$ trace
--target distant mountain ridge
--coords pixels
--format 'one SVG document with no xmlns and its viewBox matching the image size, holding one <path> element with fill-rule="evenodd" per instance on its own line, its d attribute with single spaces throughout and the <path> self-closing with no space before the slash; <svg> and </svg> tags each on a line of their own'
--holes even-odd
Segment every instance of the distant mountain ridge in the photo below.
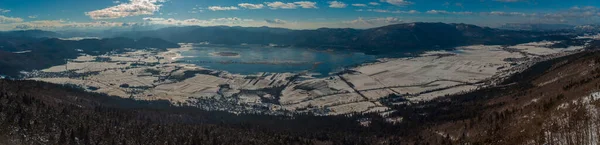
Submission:
<svg viewBox="0 0 600 145">
<path fill-rule="evenodd" d="M 512 30 L 536 31 L 550 31 L 563 32 L 580 33 L 578 34 L 585 33 L 600 33 L 600 24 L 593 24 L 579 25 L 557 24 L 551 24 L 529 23 L 509 23 L 503 25 L 499 27 L 499 29 Z"/>
<path fill-rule="evenodd" d="M 80 53 L 84 53 L 94 55 L 98 55 L 113 51 L 120 51 L 125 48 L 138 49 L 155 48 L 160 49 L 181 47 L 177 44 L 156 38 L 145 38 L 133 39 L 120 37 L 116 38 L 96 39 L 86 39 L 77 41 L 71 40 L 64 40 L 56 38 L 37 39 L 16 37 L 18 38 L 3 39 L 4 41 L 0 41 L 0 74 L 6 75 L 17 76 L 19 71 L 25 70 L 42 69 L 65 63 L 64 59 L 72 59 L 77 57 Z M 17 53 L 17 51 L 25 52 L 23 53 Z"/>
<path fill-rule="evenodd" d="M 358 50 L 366 53 L 377 54 L 416 52 L 431 50 L 438 50 L 441 48 L 450 48 L 458 46 L 478 44 L 492 44 L 505 45 L 550 39 L 555 39 L 551 33 L 494 29 L 486 27 L 480 27 L 475 25 L 463 24 L 429 23 L 406 23 L 368 29 L 332 28 L 324 28 L 313 30 L 294 30 L 279 28 L 257 27 L 252 28 L 236 27 L 227 27 L 223 26 L 211 27 L 190 26 L 184 27 L 172 27 L 149 31 L 126 32 L 118 35 L 120 37 L 138 38 L 145 37 L 152 37 L 159 38 L 174 42 L 186 42 L 191 43 L 208 42 L 218 44 L 238 45 L 242 43 L 267 45 L 271 43 L 298 47 L 321 48 L 340 48 L 354 50 Z"/>
<path fill-rule="evenodd" d="M 242 44 L 259 44 L 263 45 L 276 44 L 287 46 L 302 47 L 321 49 L 342 49 L 353 50 L 371 54 L 382 54 L 395 55 L 407 53 L 415 53 L 432 50 L 447 49 L 459 46 L 483 44 L 508 45 L 545 40 L 563 40 L 568 38 L 558 32 L 515 29 L 514 30 L 498 29 L 467 24 L 425 23 L 424 22 L 397 24 L 374 28 L 366 29 L 336 28 L 323 28 L 312 30 L 295 30 L 283 28 L 259 27 L 241 27 L 217 26 L 205 27 L 199 26 L 169 27 L 155 30 L 112 32 L 111 37 L 125 37 L 133 39 L 147 38 L 158 38 L 172 42 L 198 43 L 203 42 L 209 42 L 215 44 L 237 45 Z M 0 38 L 8 36 L 14 37 L 19 36 L 31 38 L 39 38 L 48 37 L 55 38 L 93 35 L 91 33 L 77 32 L 63 32 L 59 33 L 39 30 L 0 32 Z M 594 26 L 582 26 L 577 28 L 584 30 L 594 29 Z M 541 25 L 538 27 L 556 27 L 565 28 L 566 24 L 553 26 Z M 0 44 L 6 43 L 0 39 Z M 522 27 L 535 27 L 528 25 Z"/>
<path fill-rule="evenodd" d="M 23 44 L 30 43 L 38 42 L 48 38 L 56 38 L 60 36 L 60 34 L 54 32 L 39 30 L 23 30 L 21 31 L 9 31 L 1 32 L 0 30 L 0 50 L 7 51 L 18 51 L 18 47 Z"/>
<path fill-rule="evenodd" d="M 0 30 L 0 37 L 25 37 L 42 38 L 44 37 L 51 38 L 59 37 L 61 34 L 55 32 L 40 30 L 21 30 L 17 31 L 7 31 L 1 32 Z"/>
<path fill-rule="evenodd" d="M 577 26 L 565 24 L 550 24 L 530 23 L 508 23 L 499 27 L 499 29 L 517 30 L 521 30 L 540 31 L 547 31 L 566 30 L 572 30 Z"/>
<path fill-rule="evenodd" d="M 545 40 L 569 40 L 575 36 L 554 32 L 504 30 L 465 24 L 425 23 L 406 23 L 368 29 L 332 28 L 324 28 L 313 30 L 294 30 L 282 28 L 256 27 L 231 27 L 225 26 L 203 27 L 198 26 L 176 27 L 171 27 L 155 30 L 125 32 L 115 35 L 115 38 L 95 39 L 90 39 L 78 41 L 60 40 L 61 34 L 53 32 L 36 30 L 0 32 L 0 58 L 1 74 L 15 75 L 20 70 L 40 69 L 54 65 L 64 63 L 63 59 L 76 57 L 79 53 L 74 50 L 79 48 L 86 53 L 93 53 L 100 54 L 123 48 L 134 48 L 141 49 L 149 47 L 156 48 L 167 48 L 178 47 L 178 42 L 191 43 L 209 42 L 215 44 L 237 45 L 244 44 L 259 44 L 264 45 L 275 44 L 294 47 L 320 49 L 330 49 L 355 51 L 391 57 L 395 57 L 414 54 L 426 51 L 449 49 L 459 46 L 484 44 L 489 45 L 510 45 Z M 24 54 L 14 54 L 22 51 L 32 51 Z"/>
<path fill-rule="evenodd" d="M 585 25 L 577 26 L 573 29 L 580 31 L 589 32 L 600 32 L 600 24 L 591 24 L 589 25 Z"/>
</svg>

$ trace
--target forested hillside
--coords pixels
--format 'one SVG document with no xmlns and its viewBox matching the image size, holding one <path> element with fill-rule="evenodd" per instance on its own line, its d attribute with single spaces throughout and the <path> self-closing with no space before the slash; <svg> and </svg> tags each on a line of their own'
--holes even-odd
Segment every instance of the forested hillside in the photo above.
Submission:
<svg viewBox="0 0 600 145">
<path fill-rule="evenodd" d="M 268 144 L 278 145 L 283 144 L 377 144 L 383 141 L 400 141 L 382 133 L 359 126 L 355 117 L 338 116 L 324 117 L 305 115 L 298 115 L 293 117 L 253 115 L 238 115 L 221 112 L 211 112 L 201 111 L 197 108 L 173 107 L 163 101 L 142 102 L 97 94 L 90 94 L 70 87 L 31 81 L 18 81 L 0 80 L 0 137 L 5 138 L 0 144 L 103 144 L 111 145 L 120 144 L 219 144 L 227 145 Z"/>
<path fill-rule="evenodd" d="M 396 106 L 398 111 L 395 115 L 405 117 L 406 124 L 411 121 L 418 122 L 428 122 L 420 130 L 420 134 L 410 139 L 419 144 L 424 140 L 433 144 L 495 144 L 499 145 L 512 144 L 561 144 L 568 145 L 575 144 L 579 145 L 598 144 L 600 137 L 600 95 L 596 92 L 600 92 L 600 52 L 594 51 L 588 51 L 577 54 L 539 63 L 525 71 L 512 77 L 502 85 L 465 94 L 453 96 L 415 105 L 405 106 Z"/>
</svg>

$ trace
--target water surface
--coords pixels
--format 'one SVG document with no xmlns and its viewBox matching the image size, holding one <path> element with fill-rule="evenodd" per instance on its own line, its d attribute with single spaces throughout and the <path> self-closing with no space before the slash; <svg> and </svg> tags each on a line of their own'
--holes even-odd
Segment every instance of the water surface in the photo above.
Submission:
<svg viewBox="0 0 600 145">
<path fill-rule="evenodd" d="M 256 74 L 262 72 L 282 73 L 285 72 L 299 72 L 308 71 L 320 74 L 319 76 L 325 76 L 340 70 L 345 67 L 356 65 L 371 61 L 375 61 L 377 57 L 372 55 L 367 55 L 357 52 L 330 51 L 324 50 L 317 50 L 302 48 L 283 48 L 259 46 L 231 46 L 209 45 L 195 45 L 193 50 L 182 52 L 183 57 L 182 61 L 207 68 L 219 70 L 224 70 L 232 73 L 243 74 Z"/>
</svg>

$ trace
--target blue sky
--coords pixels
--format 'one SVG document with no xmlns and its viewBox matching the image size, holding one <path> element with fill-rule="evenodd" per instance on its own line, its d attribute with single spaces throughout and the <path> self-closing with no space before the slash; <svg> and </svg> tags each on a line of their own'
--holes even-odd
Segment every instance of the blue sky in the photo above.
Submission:
<svg viewBox="0 0 600 145">
<path fill-rule="evenodd" d="M 432 22 L 467 23 L 485 26 L 496 27 L 506 23 L 534 23 L 571 24 L 575 25 L 584 24 L 595 24 L 599 22 L 600 12 L 600 0 L 594 0 L 424 0 L 339 0 L 335 1 L 325 0 L 209 0 L 59 0 L 1 0 L 0 5 L 0 30 L 33 29 L 47 29 L 51 30 L 74 29 L 97 29 L 126 28 L 140 26 L 185 26 L 192 25 L 209 26 L 220 25 L 256 27 L 261 26 L 280 27 L 296 29 L 313 29 L 322 27 L 345 28 L 369 28 L 398 23 L 417 22 Z"/>
</svg>

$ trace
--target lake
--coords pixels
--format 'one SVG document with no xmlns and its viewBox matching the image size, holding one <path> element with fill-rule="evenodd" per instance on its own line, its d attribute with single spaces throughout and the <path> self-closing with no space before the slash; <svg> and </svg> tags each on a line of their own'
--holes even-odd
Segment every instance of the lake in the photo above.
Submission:
<svg viewBox="0 0 600 145">
<path fill-rule="evenodd" d="M 260 46 L 244 46 L 200 45 L 195 45 L 193 49 L 182 53 L 184 57 L 182 61 L 211 69 L 227 71 L 231 73 L 242 74 L 256 74 L 262 72 L 282 73 L 287 72 L 298 72 L 309 71 L 312 73 L 317 73 L 316 77 L 325 76 L 338 71 L 345 67 L 352 66 L 368 62 L 375 61 L 378 57 L 357 52 L 328 51 L 324 50 L 315 50 L 303 48 L 284 48 Z"/>
</svg>

